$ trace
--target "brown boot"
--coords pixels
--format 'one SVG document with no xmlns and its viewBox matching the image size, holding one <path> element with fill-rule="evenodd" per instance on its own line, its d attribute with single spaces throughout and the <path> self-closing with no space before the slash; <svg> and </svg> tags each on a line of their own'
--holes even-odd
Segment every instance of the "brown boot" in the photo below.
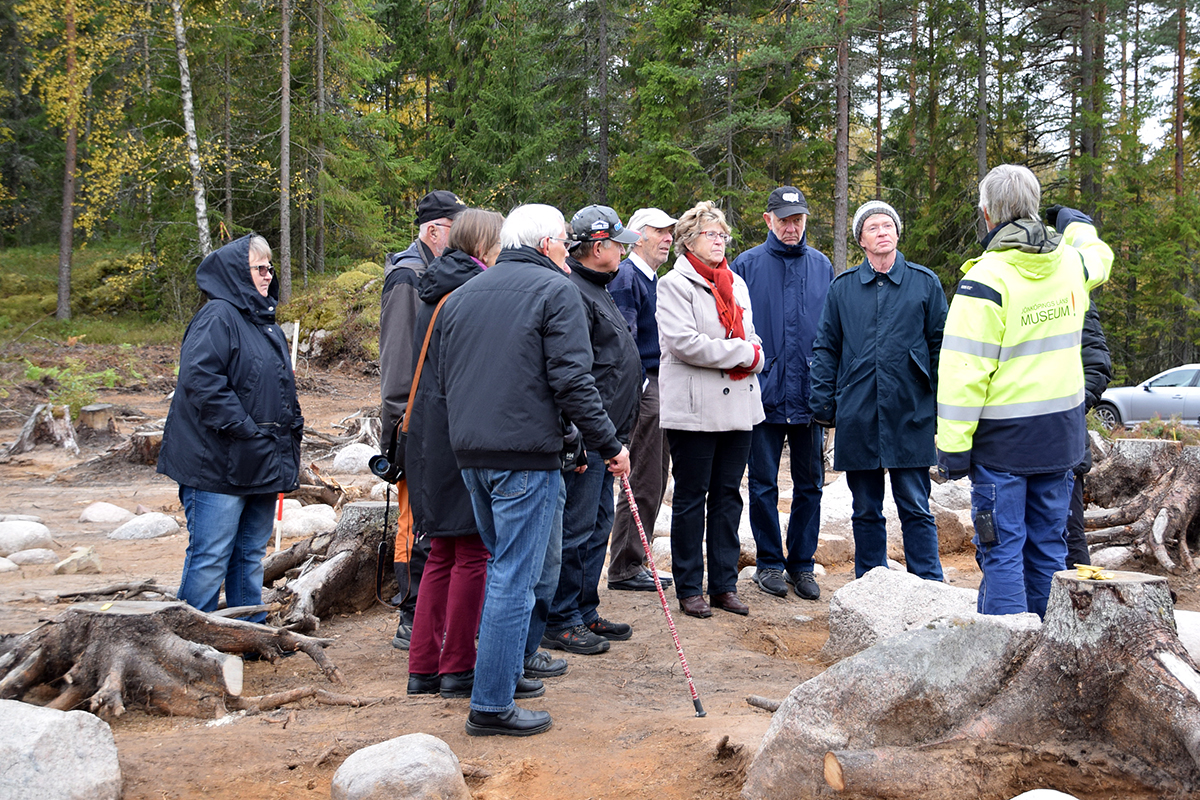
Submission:
<svg viewBox="0 0 1200 800">
<path fill-rule="evenodd" d="M 698 618 L 707 618 L 712 616 L 712 610 L 701 594 L 679 599 L 681 609 L 686 615 Z"/>
<path fill-rule="evenodd" d="M 727 592 L 720 594 L 711 596 L 710 600 L 712 607 L 719 608 L 726 611 L 740 615 L 749 615 L 749 607 L 740 600 L 736 592 Z"/>
</svg>

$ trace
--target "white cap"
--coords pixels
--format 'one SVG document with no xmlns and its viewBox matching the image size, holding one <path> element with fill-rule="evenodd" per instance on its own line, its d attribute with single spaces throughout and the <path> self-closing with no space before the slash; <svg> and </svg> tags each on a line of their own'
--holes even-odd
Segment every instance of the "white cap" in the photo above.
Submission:
<svg viewBox="0 0 1200 800">
<path fill-rule="evenodd" d="M 667 228 L 676 224 L 677 219 L 671 217 L 665 212 L 657 208 L 640 208 L 630 217 L 627 228 L 640 233 L 645 226 L 660 228 Z"/>
</svg>

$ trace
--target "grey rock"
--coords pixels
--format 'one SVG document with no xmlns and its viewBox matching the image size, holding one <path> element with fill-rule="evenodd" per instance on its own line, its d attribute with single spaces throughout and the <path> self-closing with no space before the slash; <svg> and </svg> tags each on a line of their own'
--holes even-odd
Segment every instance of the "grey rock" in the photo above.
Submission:
<svg viewBox="0 0 1200 800">
<path fill-rule="evenodd" d="M 370 472 L 368 465 L 369 459 L 378 454 L 378 449 L 365 444 L 356 442 L 348 445 L 343 448 L 335 455 L 332 469 L 334 473 L 349 474 L 364 474 Z"/>
<path fill-rule="evenodd" d="M 971 486 L 969 478 L 964 478 L 956 481 L 948 481 L 944 483 L 932 485 L 930 496 L 932 500 L 942 507 L 953 511 L 964 510 L 969 510 L 971 506 Z"/>
<path fill-rule="evenodd" d="M 1076 796 L 1050 789 L 1037 789 L 1025 792 L 1011 799 L 1012 800 L 1078 800 Z"/>
<path fill-rule="evenodd" d="M 428 734 L 415 733 L 395 738 L 360 750 L 350 756 L 335 773 L 331 787 L 331 800 L 393 800 L 400 798 L 419 800 L 470 800 L 471 794 L 465 782 L 458 759 L 445 742 Z"/>
<path fill-rule="evenodd" d="M 8 556 L 8 560 L 17 565 L 36 564 L 52 564 L 58 562 L 58 556 L 53 550 L 45 548 L 34 548 L 13 553 Z"/>
<path fill-rule="evenodd" d="M 57 564 L 54 569 L 55 574 L 97 574 L 101 572 L 101 564 L 100 559 L 91 546 L 86 548 L 78 548 L 69 556 Z"/>
<path fill-rule="evenodd" d="M 39 522 L 27 520 L 0 521 L 0 557 L 24 550 L 38 548 L 49 548 L 54 544 L 48 528 Z"/>
<path fill-rule="evenodd" d="M 1194 661 L 1200 664 L 1200 612 L 1188 611 L 1174 609 L 1174 617 L 1178 638 Z"/>
<path fill-rule="evenodd" d="M 776 800 L 781 797 L 802 798 L 835 796 L 823 779 L 823 757 L 828 750 L 902 746 L 936 739 L 998 692 L 1011 663 L 1033 644 L 1041 625 L 1034 614 L 1003 617 L 977 615 L 969 619 L 942 620 L 891 637 L 839 663 L 794 689 L 776 712 L 761 745 L 748 770 L 742 794 L 746 800 Z"/>
<path fill-rule="evenodd" d="M 292 509 L 284 509 L 283 518 L 279 523 L 282 538 L 304 538 L 318 534 L 332 532 L 337 526 L 337 515 L 334 509 L 326 504 L 314 504 Z"/>
<path fill-rule="evenodd" d="M 0 557 L 0 573 L 2 573 L 18 571 L 20 568 L 18 564 L 9 559 L 4 557 Z"/>
<path fill-rule="evenodd" d="M 86 507 L 81 514 L 78 521 L 82 523 L 98 523 L 119 525 L 131 519 L 135 516 L 133 512 L 119 506 L 105 502 L 95 502 Z"/>
<path fill-rule="evenodd" d="M 19 798 L 37 798 L 41 800 L 116 800 L 121 796 L 122 780 L 115 742 L 109 725 L 92 714 L 80 711 L 61 712 L 10 700 L 0 700 L 0 764 L 4 764 L 0 790 L 0 798 L 15 800 Z"/>
<path fill-rule="evenodd" d="M 14 522 L 18 521 L 33 522 L 41 522 L 41 518 L 37 516 L 11 513 L 7 513 L 3 514 L 0 514 L 0 522 Z"/>
<path fill-rule="evenodd" d="M 829 616 L 830 636 L 822 651 L 822 657 L 833 659 L 846 657 L 869 647 L 884 639 L 942 617 L 968 617 L 975 614 L 978 592 L 920 578 L 905 572 L 878 567 L 839 589 L 831 598 Z"/>
<path fill-rule="evenodd" d="M 814 556 L 815 560 L 821 564 L 832 565 L 840 563 L 852 563 L 854 559 L 855 547 L 853 539 L 837 534 L 822 532 L 818 534 L 817 550 Z M 787 529 L 781 525 L 781 531 Z"/>
<path fill-rule="evenodd" d="M 137 540 L 159 538 L 177 533 L 181 530 L 178 523 L 172 516 L 159 512 L 151 512 L 135 517 L 108 534 L 108 539 L 125 540 Z"/>
</svg>

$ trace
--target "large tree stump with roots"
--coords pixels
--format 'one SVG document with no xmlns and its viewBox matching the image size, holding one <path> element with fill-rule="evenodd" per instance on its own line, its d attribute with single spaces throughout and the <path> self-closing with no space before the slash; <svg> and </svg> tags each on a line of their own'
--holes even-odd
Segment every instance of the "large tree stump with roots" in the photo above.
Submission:
<svg viewBox="0 0 1200 800">
<path fill-rule="evenodd" d="M 14 455 L 31 451 L 39 443 L 49 443 L 57 447 L 61 447 L 79 456 L 79 449 L 72 424 L 69 406 L 63 405 L 39 404 L 27 419 L 18 437 L 8 448 L 7 455 Z"/>
<path fill-rule="evenodd" d="M 1171 798 L 1195 797 L 1200 788 L 1200 674 L 1176 635 L 1172 604 L 1166 579 L 1130 572 L 1115 572 L 1113 581 L 1078 580 L 1073 570 L 1055 574 L 1045 621 L 1037 643 L 989 702 L 940 740 L 864 750 L 834 750 L 825 755 L 824 774 L 828 786 L 848 797 L 1004 800 L 1030 788 L 1050 787 L 1082 797 Z"/>
<path fill-rule="evenodd" d="M 82 707 L 104 718 L 121 717 L 129 703 L 171 715 L 206 717 L 225 714 L 227 701 L 235 701 L 242 691 L 243 660 L 239 655 L 254 654 L 272 661 L 287 653 L 299 651 L 309 655 L 331 682 L 341 682 L 342 676 L 322 650 L 332 642 L 262 625 L 208 615 L 180 602 L 115 601 L 79 603 L 24 635 L 0 638 L 0 699 L 39 700 L 51 708 L 66 710 Z"/>
<path fill-rule="evenodd" d="M 264 593 L 264 603 L 280 603 L 286 609 L 278 615 L 278 624 L 291 630 L 306 632 L 318 630 L 321 618 L 331 613 L 361 611 L 376 603 L 377 573 L 382 568 L 384 587 L 395 587 L 394 574 L 390 561 L 381 565 L 379 560 L 380 544 L 386 550 L 395 537 L 398 506 L 378 501 L 360 501 L 344 506 L 337 526 L 327 547 L 320 553 L 309 545 L 293 546 L 289 555 L 280 555 L 277 564 L 265 564 L 264 569 L 276 574 L 281 565 L 303 560 L 299 574 L 284 585 Z M 389 524 L 384 525 L 385 509 Z"/>
<path fill-rule="evenodd" d="M 1090 501 L 1111 510 L 1097 514 L 1089 513 L 1084 517 L 1089 546 L 1130 546 L 1154 559 L 1163 569 L 1172 573 L 1195 572 L 1196 568 L 1188 542 L 1188 533 L 1200 508 L 1200 447 L 1182 445 L 1174 441 L 1121 439 L 1114 442 L 1112 452 L 1094 468 L 1084 482 Z M 1170 555 L 1177 552 L 1178 562 Z"/>
</svg>

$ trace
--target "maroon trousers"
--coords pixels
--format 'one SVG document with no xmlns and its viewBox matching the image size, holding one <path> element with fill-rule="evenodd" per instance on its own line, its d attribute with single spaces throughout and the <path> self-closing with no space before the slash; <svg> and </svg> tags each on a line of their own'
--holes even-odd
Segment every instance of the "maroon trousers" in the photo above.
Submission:
<svg viewBox="0 0 1200 800">
<path fill-rule="evenodd" d="M 464 536 L 432 538 L 431 548 L 419 588 L 409 653 L 409 673 L 422 675 L 456 673 L 473 669 L 476 661 L 475 638 L 480 619 L 486 581 L 486 565 L 489 554 L 478 534 Z"/>
</svg>

